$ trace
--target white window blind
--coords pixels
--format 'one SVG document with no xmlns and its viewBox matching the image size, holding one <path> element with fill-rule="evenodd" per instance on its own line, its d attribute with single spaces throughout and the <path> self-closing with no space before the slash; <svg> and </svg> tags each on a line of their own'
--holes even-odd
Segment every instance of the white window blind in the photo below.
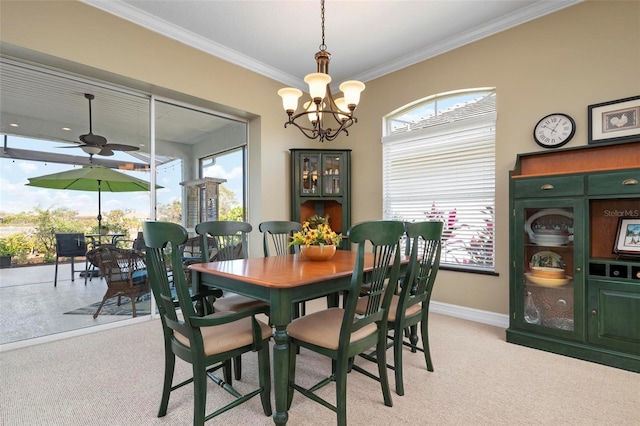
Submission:
<svg viewBox="0 0 640 426">
<path fill-rule="evenodd" d="M 470 106 L 466 105 L 446 111 L 434 117 L 423 120 L 422 127 L 416 130 L 408 130 L 419 126 L 407 126 L 407 130 L 393 133 L 383 138 L 383 206 L 385 219 L 409 221 L 439 220 L 445 222 L 441 265 L 492 272 L 494 268 L 495 131 L 495 93 Z M 446 120 L 448 111 L 453 119 Z M 393 120 L 396 116 L 387 118 Z"/>
</svg>

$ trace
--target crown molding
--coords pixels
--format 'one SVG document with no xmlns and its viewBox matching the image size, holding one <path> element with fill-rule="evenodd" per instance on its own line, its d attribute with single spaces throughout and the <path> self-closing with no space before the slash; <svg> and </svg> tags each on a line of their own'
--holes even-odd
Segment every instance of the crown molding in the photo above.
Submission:
<svg viewBox="0 0 640 426">
<path fill-rule="evenodd" d="M 101 0 L 80 0 L 84 3 L 126 20 L 211 55 L 290 86 L 300 88 L 307 87 L 303 83 L 301 77 L 296 77 L 247 56 L 147 13 L 118 0 L 105 1 Z M 369 81 L 399 70 L 468 44 L 585 1 L 581 0 L 551 1 L 543 0 L 535 3 L 528 7 L 482 25 L 441 42 L 429 46 L 412 54 L 390 61 L 350 78 L 362 81 Z"/>
<path fill-rule="evenodd" d="M 93 0 L 80 0 L 82 2 L 169 38 L 246 69 L 291 86 L 301 86 L 301 79 L 281 71 L 220 44 L 200 36 L 192 32 L 163 20 L 120 1 L 114 0 L 109 1 Z"/>
<path fill-rule="evenodd" d="M 410 55 L 391 61 L 352 77 L 354 80 L 369 81 L 383 76 L 463 46 L 525 23 L 574 5 L 582 2 L 585 0 L 570 0 L 561 2 L 551 1 L 540 1 L 528 7 L 498 19 L 489 22 L 439 43 L 433 44 Z"/>
</svg>

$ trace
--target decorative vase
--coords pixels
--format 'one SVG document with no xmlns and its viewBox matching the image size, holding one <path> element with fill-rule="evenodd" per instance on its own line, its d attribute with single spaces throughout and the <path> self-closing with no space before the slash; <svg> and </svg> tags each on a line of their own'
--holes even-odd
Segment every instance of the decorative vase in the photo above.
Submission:
<svg viewBox="0 0 640 426">
<path fill-rule="evenodd" d="M 534 303 L 532 293 L 528 291 L 526 293 L 524 311 L 524 319 L 527 323 L 534 324 L 541 324 L 542 320 L 540 311 Z"/>
<path fill-rule="evenodd" d="M 301 250 L 300 253 L 302 257 L 312 261 L 325 261 L 331 258 L 335 253 L 336 249 L 336 245 L 313 245 L 311 246 L 301 246 Z"/>
</svg>

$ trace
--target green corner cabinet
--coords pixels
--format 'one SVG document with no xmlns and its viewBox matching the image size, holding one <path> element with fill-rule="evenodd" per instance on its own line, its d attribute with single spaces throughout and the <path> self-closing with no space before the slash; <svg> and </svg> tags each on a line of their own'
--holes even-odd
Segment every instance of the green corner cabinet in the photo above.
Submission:
<svg viewBox="0 0 640 426">
<path fill-rule="evenodd" d="M 351 193 L 350 158 L 351 150 L 305 149 L 291 149 L 291 220 L 302 223 L 314 215 L 329 216 L 329 224 L 334 231 L 345 235 L 351 224 Z M 348 250 L 350 246 L 345 237 L 338 248 Z"/>
<path fill-rule="evenodd" d="M 510 324 L 505 336 L 509 342 L 640 373 L 640 141 L 623 143 L 594 145 L 519 155 L 510 177 Z"/>
</svg>

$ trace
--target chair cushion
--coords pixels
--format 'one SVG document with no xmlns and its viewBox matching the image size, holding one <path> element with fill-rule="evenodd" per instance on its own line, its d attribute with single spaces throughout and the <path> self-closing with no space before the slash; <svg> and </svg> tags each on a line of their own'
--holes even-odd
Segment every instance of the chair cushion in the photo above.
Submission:
<svg viewBox="0 0 640 426">
<path fill-rule="evenodd" d="M 252 344 L 253 340 L 251 317 L 246 317 L 231 323 L 207 327 L 201 327 L 201 331 L 204 344 L 204 351 L 207 356 L 224 352 Z M 272 329 L 268 325 L 261 321 L 257 320 L 261 330 L 263 340 L 272 336 Z M 178 332 L 174 332 L 175 339 L 182 344 L 189 347 L 190 343 L 188 338 Z M 217 312 L 204 318 L 225 316 L 230 312 Z"/>
<path fill-rule="evenodd" d="M 147 271 L 145 270 L 138 270 L 133 272 L 132 277 L 132 284 L 135 286 L 144 284 L 147 280 Z"/>
<path fill-rule="evenodd" d="M 396 322 L 396 317 L 397 309 L 399 302 L 399 295 L 393 295 L 389 311 L 388 320 L 390 322 Z M 368 296 L 365 296 L 358 299 L 356 307 L 356 312 L 361 313 L 365 312 L 368 301 Z M 421 310 L 421 304 L 416 304 L 409 307 L 406 311 L 404 316 L 409 316 L 415 314 Z"/>
<path fill-rule="evenodd" d="M 268 302 L 261 301 L 256 299 L 241 295 L 231 294 L 233 295 L 227 295 L 221 298 L 215 300 L 214 305 L 214 310 L 219 311 L 236 312 L 244 310 L 258 306 L 268 306 Z"/>
<path fill-rule="evenodd" d="M 339 345 L 339 337 L 344 314 L 344 310 L 340 308 L 330 308 L 301 317 L 293 321 L 287 328 L 290 337 L 319 346 L 330 349 L 337 350 Z M 351 334 L 350 342 L 354 342 L 366 337 L 377 332 L 377 326 L 374 324 L 370 324 Z"/>
</svg>

